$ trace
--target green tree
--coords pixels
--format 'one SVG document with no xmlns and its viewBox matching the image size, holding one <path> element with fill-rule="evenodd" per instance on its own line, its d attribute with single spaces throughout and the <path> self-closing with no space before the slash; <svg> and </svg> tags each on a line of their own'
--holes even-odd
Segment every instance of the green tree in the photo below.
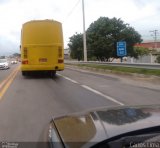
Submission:
<svg viewBox="0 0 160 148">
<path fill-rule="evenodd" d="M 141 36 L 135 29 L 124 23 L 121 19 L 113 18 L 111 19 L 107 17 L 100 17 L 99 19 L 91 24 L 87 30 L 87 42 L 88 48 L 87 48 L 90 52 L 89 56 L 95 56 L 98 58 L 96 59 L 102 60 L 106 59 L 108 61 L 109 58 L 112 57 L 116 58 L 117 56 L 116 49 L 118 40 L 119 41 L 126 41 L 127 45 L 127 52 L 128 56 L 134 57 L 135 55 L 134 46 L 136 43 L 140 43 L 142 41 Z"/>
<path fill-rule="evenodd" d="M 134 57 L 138 59 L 140 57 L 144 56 L 145 55 L 149 55 L 150 52 L 148 48 L 142 47 L 136 47 L 135 45 L 134 50 Z"/>
<path fill-rule="evenodd" d="M 69 48 L 70 48 L 71 54 L 70 53 L 71 58 L 81 60 L 83 59 L 83 43 L 82 34 L 79 34 L 78 33 L 74 34 L 71 38 L 70 36 L 70 40 L 68 44 Z"/>
</svg>

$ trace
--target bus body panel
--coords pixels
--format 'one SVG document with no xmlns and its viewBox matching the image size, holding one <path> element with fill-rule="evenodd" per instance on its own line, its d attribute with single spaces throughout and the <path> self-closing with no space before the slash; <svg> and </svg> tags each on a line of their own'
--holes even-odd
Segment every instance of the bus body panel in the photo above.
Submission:
<svg viewBox="0 0 160 148">
<path fill-rule="evenodd" d="M 63 70 L 64 68 L 64 53 L 63 44 L 62 27 L 61 23 L 57 22 L 58 21 L 46 20 L 42 20 L 40 21 L 31 21 L 24 24 L 23 25 L 21 35 L 21 62 L 22 62 L 21 66 L 21 70 L 24 71 L 40 71 L 51 70 L 49 71 L 56 70 Z"/>
</svg>

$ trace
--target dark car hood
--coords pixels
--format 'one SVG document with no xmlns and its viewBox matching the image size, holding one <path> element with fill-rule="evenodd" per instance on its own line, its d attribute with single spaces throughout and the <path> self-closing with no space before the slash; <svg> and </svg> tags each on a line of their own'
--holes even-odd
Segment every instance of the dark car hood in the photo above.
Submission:
<svg viewBox="0 0 160 148">
<path fill-rule="evenodd" d="M 109 109 L 100 109 L 81 114 L 74 114 L 67 116 L 57 118 L 53 119 L 53 121 L 57 130 L 59 135 L 60 135 L 61 139 L 64 143 L 71 142 L 79 142 L 80 146 L 79 145 L 80 148 L 83 144 L 90 143 L 94 143 L 102 141 L 118 135 L 133 131 L 150 127 L 159 126 L 160 124 L 160 106 L 143 106 L 139 107 L 125 107 Z"/>
</svg>

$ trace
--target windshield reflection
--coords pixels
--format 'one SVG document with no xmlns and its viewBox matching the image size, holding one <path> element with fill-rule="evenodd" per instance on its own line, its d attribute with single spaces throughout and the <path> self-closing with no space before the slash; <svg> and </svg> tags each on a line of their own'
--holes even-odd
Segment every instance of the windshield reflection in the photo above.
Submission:
<svg viewBox="0 0 160 148">
<path fill-rule="evenodd" d="M 103 111 L 99 111 L 98 114 L 101 120 L 102 120 L 110 124 L 119 125 L 121 125 L 129 123 L 136 122 L 136 121 L 144 119 L 152 115 L 148 112 L 144 112 L 144 110 L 132 108 L 124 108 L 126 109 L 113 110 Z"/>
</svg>

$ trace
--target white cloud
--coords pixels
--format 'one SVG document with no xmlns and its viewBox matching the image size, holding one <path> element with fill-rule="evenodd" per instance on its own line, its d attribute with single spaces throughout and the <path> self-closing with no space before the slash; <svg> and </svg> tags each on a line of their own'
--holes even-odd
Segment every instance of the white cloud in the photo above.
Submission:
<svg viewBox="0 0 160 148">
<path fill-rule="evenodd" d="M 20 35 L 21 27 L 24 22 L 36 19 L 53 19 L 62 22 L 64 35 L 65 47 L 66 47 L 70 37 L 76 32 L 83 32 L 82 21 L 82 13 L 81 0 L 60 0 L 56 1 L 52 0 L 4 0 L 0 2 L 0 42 L 1 44 L 3 39 L 3 48 L 0 43 L 0 54 L 4 48 L 5 44 L 9 51 L 13 51 L 8 46 L 8 44 L 13 45 L 19 50 Z M 160 5 L 159 0 L 120 0 L 122 1 L 116 0 L 84 0 L 85 2 L 86 27 L 86 30 L 92 22 L 96 20 L 101 16 L 121 18 L 124 22 L 129 24 L 134 27 L 143 34 L 145 32 L 149 32 L 150 29 L 159 29 L 160 19 Z M 76 7 L 73 9 L 74 5 Z"/>
</svg>

